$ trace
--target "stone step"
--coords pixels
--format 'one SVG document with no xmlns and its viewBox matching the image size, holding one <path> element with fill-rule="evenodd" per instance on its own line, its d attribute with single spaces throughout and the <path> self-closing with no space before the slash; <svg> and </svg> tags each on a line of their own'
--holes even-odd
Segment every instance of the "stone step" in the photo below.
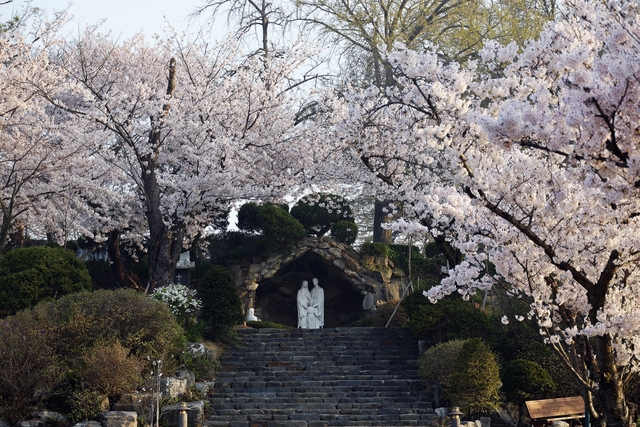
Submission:
<svg viewBox="0 0 640 427">
<path fill-rule="evenodd" d="M 210 402 L 209 418 L 205 426 L 266 427 L 292 426 L 301 427 L 358 426 L 403 426 L 424 425 L 430 414 L 430 405 L 424 403 L 427 395 L 418 376 L 418 356 L 417 343 L 406 330 L 394 328 L 333 328 L 320 330 L 307 330 L 247 329 L 239 331 L 241 346 L 224 354 L 214 390 L 209 394 Z"/>
</svg>

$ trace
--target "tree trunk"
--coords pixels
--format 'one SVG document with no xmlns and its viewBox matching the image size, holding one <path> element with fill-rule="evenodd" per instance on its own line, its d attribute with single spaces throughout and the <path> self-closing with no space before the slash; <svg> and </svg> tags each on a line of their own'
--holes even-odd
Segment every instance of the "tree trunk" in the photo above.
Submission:
<svg viewBox="0 0 640 427">
<path fill-rule="evenodd" d="M 376 200 L 375 203 L 374 219 L 373 242 L 377 242 L 385 244 L 392 244 L 392 231 L 388 229 L 383 228 L 381 225 L 387 223 L 391 220 L 392 216 L 390 213 L 384 212 L 385 209 L 388 209 L 389 201 L 380 201 Z"/>
<path fill-rule="evenodd" d="M 180 221 L 174 221 L 170 228 L 166 225 L 161 209 L 161 192 L 157 177 L 158 161 L 158 153 L 162 144 L 161 134 L 162 130 L 162 116 L 168 113 L 170 106 L 167 102 L 163 107 L 163 113 L 157 118 L 151 118 L 155 122 L 149 134 L 149 146 L 155 149 L 139 158 L 144 197 L 146 204 L 145 214 L 147 218 L 149 230 L 149 242 L 148 247 L 150 275 L 147 291 L 149 292 L 158 287 L 165 286 L 173 283 L 175 268 L 180 256 L 184 235 L 184 227 Z M 172 57 L 169 66 L 169 74 L 167 90 L 167 96 L 172 97 L 175 90 L 176 62 Z"/>
<path fill-rule="evenodd" d="M 158 287 L 170 285 L 174 282 L 174 278 L 175 268 L 180 256 L 184 234 L 183 229 L 171 230 L 164 224 L 160 225 L 154 225 L 150 232 L 149 256 L 150 268 L 150 276 L 148 288 L 149 292 Z"/>
<path fill-rule="evenodd" d="M 591 377 L 598 386 L 597 394 L 602 407 L 603 415 L 600 425 L 611 427 L 630 427 L 635 426 L 636 418 L 636 409 L 635 405 L 627 403 L 625 397 L 623 375 L 618 368 L 611 335 L 607 333 L 589 338 L 591 344 L 593 355 L 585 360 Z M 609 293 L 615 279 L 615 274 L 619 267 L 616 262 L 619 257 L 619 251 L 613 250 L 610 255 L 608 263 L 601 273 L 597 282 L 584 286 L 587 290 L 587 299 L 591 306 L 588 314 L 590 322 L 594 325 L 598 323 L 598 315 L 605 307 Z"/>
<path fill-rule="evenodd" d="M 6 215 L 3 215 L 2 222 L 0 229 L 0 257 L 3 254 L 7 243 L 11 221 L 11 218 Z"/>
<path fill-rule="evenodd" d="M 600 401 L 602 405 L 603 417 L 601 421 L 601 426 L 614 427 L 634 427 L 636 424 L 636 409 L 635 405 L 627 403 L 625 398 L 623 382 L 615 360 L 611 337 L 607 334 L 601 336 L 597 336 L 592 338 L 593 345 L 597 366 L 592 367 L 591 371 L 599 386 L 597 393 Z"/>
<path fill-rule="evenodd" d="M 144 291 L 141 281 L 137 275 L 129 270 L 124 264 L 121 256 L 120 245 L 120 238 L 121 234 L 120 230 L 111 230 L 107 243 L 108 253 L 111 264 L 112 270 L 120 287 L 131 288 L 141 291 Z"/>
</svg>

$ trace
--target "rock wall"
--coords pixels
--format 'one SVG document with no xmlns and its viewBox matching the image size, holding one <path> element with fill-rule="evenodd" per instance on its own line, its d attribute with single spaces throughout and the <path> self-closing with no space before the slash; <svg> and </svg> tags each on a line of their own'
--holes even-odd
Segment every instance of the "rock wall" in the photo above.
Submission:
<svg viewBox="0 0 640 427">
<path fill-rule="evenodd" d="M 239 291 L 245 312 L 250 308 L 255 308 L 256 315 L 262 319 L 292 325 L 295 314 L 295 296 L 303 280 L 311 281 L 313 277 L 319 278 L 321 286 L 325 289 L 325 298 L 329 300 L 326 327 L 340 326 L 366 316 L 371 306 L 399 298 L 405 285 L 403 271 L 395 268 L 387 257 L 365 257 L 342 244 L 336 242 L 329 238 L 315 238 L 309 237 L 298 242 L 289 254 L 273 254 L 267 257 L 257 257 L 245 263 L 231 266 L 231 271 Z"/>
</svg>

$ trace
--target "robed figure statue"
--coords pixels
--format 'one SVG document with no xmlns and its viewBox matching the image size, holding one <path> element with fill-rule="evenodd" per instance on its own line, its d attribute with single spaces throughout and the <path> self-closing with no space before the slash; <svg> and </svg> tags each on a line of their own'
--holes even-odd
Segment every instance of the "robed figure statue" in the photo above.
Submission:
<svg viewBox="0 0 640 427">
<path fill-rule="evenodd" d="M 306 280 L 302 282 L 302 286 L 299 290 L 297 294 L 297 301 L 298 323 L 298 328 L 302 328 L 306 329 L 310 328 L 309 321 L 309 315 L 311 311 L 311 295 L 308 288 L 308 283 Z"/>
<path fill-rule="evenodd" d="M 314 286 L 311 292 L 311 297 L 312 315 L 310 315 L 309 327 L 313 329 L 324 328 L 324 289 L 320 287 L 319 282 L 317 278 L 313 278 L 313 282 Z"/>
</svg>

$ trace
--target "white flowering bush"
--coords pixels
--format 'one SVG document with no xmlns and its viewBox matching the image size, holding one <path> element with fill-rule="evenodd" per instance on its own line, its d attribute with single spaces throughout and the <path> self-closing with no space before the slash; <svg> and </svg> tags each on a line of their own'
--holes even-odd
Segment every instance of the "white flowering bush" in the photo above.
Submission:
<svg viewBox="0 0 640 427">
<path fill-rule="evenodd" d="M 201 301 L 196 296 L 196 291 L 181 284 L 173 284 L 157 288 L 151 293 L 151 297 L 167 304 L 179 322 L 185 326 L 194 316 L 195 311 L 201 308 Z"/>
</svg>

